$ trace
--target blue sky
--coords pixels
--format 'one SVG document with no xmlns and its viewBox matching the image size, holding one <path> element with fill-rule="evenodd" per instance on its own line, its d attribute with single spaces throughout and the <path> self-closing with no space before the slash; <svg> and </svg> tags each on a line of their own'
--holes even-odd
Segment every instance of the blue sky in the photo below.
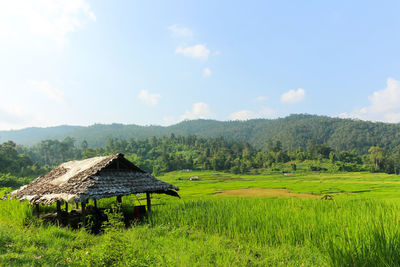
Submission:
<svg viewBox="0 0 400 267">
<path fill-rule="evenodd" d="M 0 129 L 17 129 L 30 126 L 83 125 L 118 122 L 145 125 L 170 125 L 186 119 L 207 118 L 221 120 L 242 120 L 256 118 L 278 118 L 294 113 L 306 113 L 376 121 L 400 122 L 400 26 L 400 1 L 158 1 L 16 0 L 0 1 Z"/>
</svg>

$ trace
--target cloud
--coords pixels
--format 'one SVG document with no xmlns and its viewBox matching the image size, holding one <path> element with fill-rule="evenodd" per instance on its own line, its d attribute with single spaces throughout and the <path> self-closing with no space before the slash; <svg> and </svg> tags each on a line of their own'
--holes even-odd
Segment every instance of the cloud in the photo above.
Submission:
<svg viewBox="0 0 400 267">
<path fill-rule="evenodd" d="M 399 111 L 400 107 L 400 82 L 392 78 L 388 78 L 386 88 L 382 90 L 374 92 L 372 96 L 368 96 L 371 103 L 370 107 L 366 108 L 375 113 L 383 113 L 395 111 L 395 112 Z"/>
<path fill-rule="evenodd" d="M 197 102 L 199 103 L 194 103 L 191 110 L 187 110 L 185 113 L 180 116 L 176 117 L 172 116 L 167 116 L 163 117 L 163 125 L 167 126 L 170 125 L 178 123 L 182 121 L 187 120 L 205 119 L 210 118 L 213 114 L 210 109 L 209 105 L 203 102 Z"/>
<path fill-rule="evenodd" d="M 60 103 L 62 103 L 66 101 L 66 98 L 63 92 L 58 89 L 54 87 L 47 81 L 31 81 L 27 82 L 33 87 L 41 93 L 47 97 L 52 100 L 54 100 Z"/>
<path fill-rule="evenodd" d="M 187 111 L 182 115 L 181 116 L 181 120 L 188 120 L 203 119 L 210 118 L 212 115 L 209 105 L 203 102 L 201 102 L 193 104 L 192 109 L 193 110 Z"/>
<path fill-rule="evenodd" d="M 205 68 L 204 68 L 203 72 L 203 76 L 206 77 L 210 77 L 212 73 L 210 69 L 207 67 Z"/>
<path fill-rule="evenodd" d="M 65 0 L 67 1 L 43 0 L 34 1 L 26 0 L 14 0 L 12 1 L 0 1 L 0 25 L 3 22 L 9 24 L 8 28 L 17 29 L 17 34 L 31 35 L 37 37 L 42 37 L 49 38 L 56 41 L 60 46 L 64 46 L 67 39 L 66 36 L 70 33 L 76 31 L 84 25 L 88 20 L 95 21 L 96 17 L 86 0 Z M 0 34 L 10 35 L 11 31 L 5 27 L 0 27 Z M 11 22 L 16 27 L 9 27 Z"/>
<path fill-rule="evenodd" d="M 168 27 L 168 28 L 173 35 L 177 37 L 182 37 L 189 38 L 193 37 L 193 31 L 190 29 L 177 24 L 175 24 Z"/>
<path fill-rule="evenodd" d="M 0 119 L 4 124 L 4 122 L 9 123 L 16 123 L 23 122 L 25 121 L 24 117 L 27 115 L 28 115 L 20 106 L 12 105 L 4 105 L 0 107 Z"/>
<path fill-rule="evenodd" d="M 12 105 L 4 104 L 0 106 L 0 129 L 8 129 L 6 130 L 13 129 L 20 129 L 26 127 L 26 125 L 32 122 L 37 120 L 36 116 L 31 112 L 29 112 L 25 109 L 22 107 L 18 105 Z"/>
<path fill-rule="evenodd" d="M 269 118 L 273 117 L 277 115 L 277 111 L 271 108 L 265 107 L 264 108 L 257 112 L 255 112 L 248 110 L 243 110 L 232 113 L 229 115 L 229 119 L 232 120 L 240 120 L 240 121 L 253 119 L 260 118 Z"/>
<path fill-rule="evenodd" d="M 175 50 L 176 55 L 177 54 L 181 54 L 187 57 L 189 57 L 202 60 L 207 60 L 210 53 L 210 51 L 206 46 L 202 44 L 198 44 L 198 45 L 184 47 L 180 46 Z"/>
<path fill-rule="evenodd" d="M 261 102 L 267 100 L 267 97 L 265 96 L 258 96 L 260 97 L 256 97 L 254 100 L 254 101 L 259 102 Z"/>
<path fill-rule="evenodd" d="M 400 122 L 400 82 L 392 78 L 388 78 L 386 84 L 386 88 L 376 91 L 370 96 L 368 98 L 370 103 L 368 106 L 357 109 L 349 113 L 345 112 L 338 115 L 338 117 L 345 118 L 355 118 L 365 120 L 377 121 L 381 121 L 395 123 Z"/>
<path fill-rule="evenodd" d="M 163 117 L 163 125 L 167 125 L 166 126 L 174 124 L 178 122 L 174 116 L 165 116 L 167 117 Z"/>
<path fill-rule="evenodd" d="M 158 102 L 161 97 L 161 95 L 159 94 L 153 94 L 146 90 L 142 90 L 138 95 L 138 98 L 147 104 L 154 106 L 158 104 Z"/>
<path fill-rule="evenodd" d="M 290 90 L 282 95 L 281 98 L 281 102 L 284 103 L 295 103 L 303 101 L 305 98 L 305 90 L 301 88 L 297 89 L 299 90 Z"/>
<path fill-rule="evenodd" d="M 229 118 L 232 120 L 240 120 L 240 121 L 252 119 L 257 118 L 257 114 L 252 111 L 248 110 L 242 110 L 233 113 L 229 115 Z"/>
</svg>

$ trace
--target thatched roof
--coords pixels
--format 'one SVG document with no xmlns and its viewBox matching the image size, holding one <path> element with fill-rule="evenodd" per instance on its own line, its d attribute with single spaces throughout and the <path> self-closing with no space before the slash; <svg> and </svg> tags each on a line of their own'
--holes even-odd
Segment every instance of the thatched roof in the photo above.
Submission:
<svg viewBox="0 0 400 267">
<path fill-rule="evenodd" d="M 47 174 L 40 176 L 30 183 L 11 193 L 10 197 L 17 198 L 21 200 L 27 199 L 33 204 L 50 204 L 56 201 L 77 202 L 89 199 L 97 199 L 141 193 L 163 193 L 180 197 L 174 190 L 178 190 L 180 188 L 157 179 L 139 168 L 129 161 L 124 158 L 123 154 L 116 154 L 112 156 L 96 157 L 78 161 L 70 161 L 62 164 Z"/>
</svg>

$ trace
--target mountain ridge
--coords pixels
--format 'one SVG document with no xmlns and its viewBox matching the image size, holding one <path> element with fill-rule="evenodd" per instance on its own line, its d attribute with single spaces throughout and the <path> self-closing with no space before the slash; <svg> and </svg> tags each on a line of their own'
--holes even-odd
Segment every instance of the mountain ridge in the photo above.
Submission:
<svg viewBox="0 0 400 267">
<path fill-rule="evenodd" d="M 243 121 L 222 121 L 201 119 L 181 122 L 170 126 L 159 126 L 155 125 L 145 126 L 118 123 L 108 124 L 96 124 L 89 126 L 72 126 L 66 125 L 44 128 L 36 127 L 7 131 L 0 131 L 0 143 L 10 140 L 23 145 L 32 145 L 46 139 L 56 139 L 60 140 L 66 137 L 72 137 L 79 143 L 86 139 L 90 146 L 97 147 L 104 146 L 109 138 L 128 139 L 141 139 L 154 136 L 159 137 L 173 134 L 186 136 L 193 135 L 206 138 L 211 137 L 222 137 L 232 140 L 248 142 L 257 148 L 263 149 L 269 141 L 281 141 L 284 149 L 293 150 L 299 147 L 305 147 L 308 141 L 312 140 L 318 144 L 326 144 L 337 150 L 348 150 L 355 149 L 361 153 L 365 153 L 372 146 L 381 146 L 391 151 L 400 145 L 400 124 L 364 121 L 352 119 L 333 118 L 326 116 L 303 114 L 293 114 L 283 118 L 271 119 L 255 119 Z"/>
</svg>

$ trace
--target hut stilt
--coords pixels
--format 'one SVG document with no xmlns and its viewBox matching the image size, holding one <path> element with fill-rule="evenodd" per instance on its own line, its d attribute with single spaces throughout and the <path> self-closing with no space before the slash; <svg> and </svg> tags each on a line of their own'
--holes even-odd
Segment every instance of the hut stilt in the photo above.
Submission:
<svg viewBox="0 0 400 267">
<path fill-rule="evenodd" d="M 60 216 L 61 214 L 61 201 L 57 200 L 56 203 L 57 216 Z"/>
<path fill-rule="evenodd" d="M 148 213 L 151 213 L 151 202 L 150 193 L 146 192 L 147 205 L 147 209 Z"/>
<path fill-rule="evenodd" d="M 84 202 L 81 202 L 82 212 L 81 210 L 82 217 L 83 227 L 86 227 L 86 201 L 82 201 Z"/>
</svg>

